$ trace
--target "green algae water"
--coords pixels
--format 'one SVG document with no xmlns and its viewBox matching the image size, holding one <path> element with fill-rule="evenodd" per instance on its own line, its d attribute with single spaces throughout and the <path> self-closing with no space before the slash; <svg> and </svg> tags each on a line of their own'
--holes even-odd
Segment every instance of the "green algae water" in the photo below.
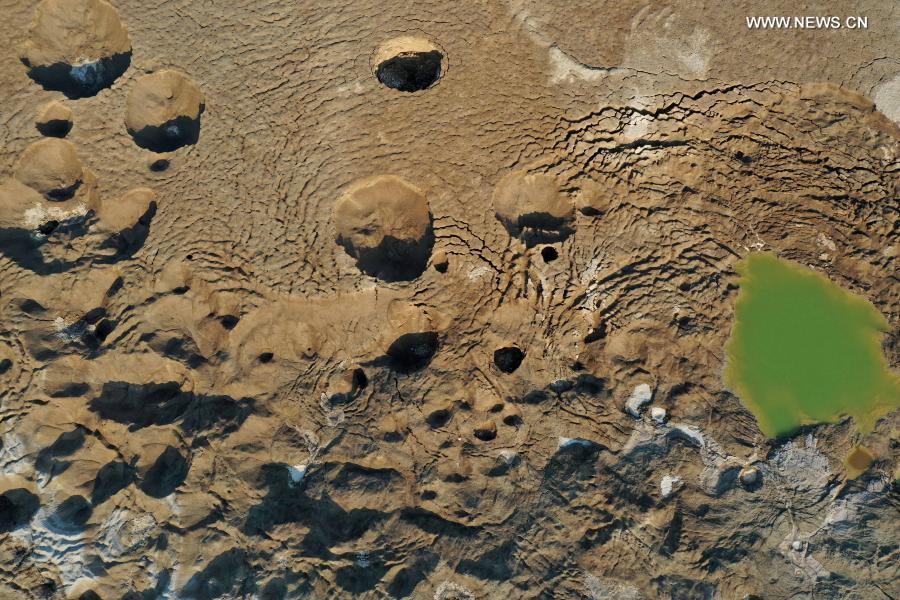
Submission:
<svg viewBox="0 0 900 600">
<path fill-rule="evenodd" d="M 771 437 L 785 435 L 808 423 L 836 421 L 845 415 L 852 416 L 863 433 L 868 432 L 879 418 L 900 404 L 900 377 L 892 372 L 881 349 L 882 337 L 888 326 L 886 319 L 867 301 L 851 294 L 818 273 L 765 253 L 753 253 L 740 265 L 741 289 L 737 302 L 735 326 L 727 347 L 726 383 L 756 415 L 765 434 Z"/>
</svg>

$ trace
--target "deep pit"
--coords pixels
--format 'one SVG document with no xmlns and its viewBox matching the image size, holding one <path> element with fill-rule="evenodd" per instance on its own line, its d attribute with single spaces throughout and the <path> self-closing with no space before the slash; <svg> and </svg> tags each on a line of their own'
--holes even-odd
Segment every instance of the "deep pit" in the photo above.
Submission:
<svg viewBox="0 0 900 600">
<path fill-rule="evenodd" d="M 495 366 L 504 373 L 512 373 L 518 369 L 525 356 L 524 352 L 520 349 L 514 346 L 498 348 L 494 353 L 493 358 Z"/>
<path fill-rule="evenodd" d="M 374 72 L 379 82 L 389 88 L 408 93 L 422 91 L 434 85 L 441 77 L 445 68 L 445 55 L 434 43 L 422 38 L 404 37 L 394 39 L 384 43 L 376 52 L 374 63 Z"/>
</svg>

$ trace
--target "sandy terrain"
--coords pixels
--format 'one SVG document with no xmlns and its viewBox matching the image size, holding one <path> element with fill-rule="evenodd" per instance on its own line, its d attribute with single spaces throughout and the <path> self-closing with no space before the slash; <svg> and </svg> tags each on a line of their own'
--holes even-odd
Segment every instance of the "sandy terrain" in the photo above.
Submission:
<svg viewBox="0 0 900 600">
<path fill-rule="evenodd" d="M 868 30 L 748 30 L 745 16 L 823 14 L 819 4 L 769 0 L 682 3 L 586 0 L 397 1 L 171 0 L 0 0 L 0 545 L 0 598 L 223 598 L 605 599 L 900 598 L 898 410 L 861 436 L 851 421 L 807 427 L 790 438 L 767 440 L 754 417 L 721 381 L 737 291 L 736 264 L 753 250 L 767 250 L 817 270 L 875 305 L 890 323 L 883 347 L 892 368 L 899 365 L 900 11 L 893 0 L 846 1 L 834 14 L 868 16 Z M 842 459 L 860 442 L 877 458 L 862 475 L 850 480 Z"/>
</svg>

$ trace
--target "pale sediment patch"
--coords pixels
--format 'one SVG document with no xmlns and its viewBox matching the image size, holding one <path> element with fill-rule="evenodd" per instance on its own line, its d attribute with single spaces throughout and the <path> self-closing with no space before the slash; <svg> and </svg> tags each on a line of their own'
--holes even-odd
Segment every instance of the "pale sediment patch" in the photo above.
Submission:
<svg viewBox="0 0 900 600">
<path fill-rule="evenodd" d="M 307 469 L 307 465 L 303 464 L 296 464 L 298 465 L 288 466 L 288 472 L 291 480 L 291 484 L 296 486 L 300 484 L 305 476 Z"/>
<path fill-rule="evenodd" d="M 550 76 L 549 83 L 554 86 L 563 83 L 573 83 L 577 81 L 596 82 L 607 76 L 613 69 L 586 65 L 579 62 L 560 49 L 557 45 L 553 44 L 549 49 Z"/>
<path fill-rule="evenodd" d="M 703 468 L 698 477 L 698 482 L 703 490 L 709 494 L 718 495 L 736 483 L 741 463 L 738 458 L 727 453 L 719 443 L 705 434 L 699 427 L 682 423 L 671 423 L 651 421 L 642 418 L 636 425 L 629 438 L 621 449 L 621 454 L 625 457 L 640 451 L 664 452 L 671 442 L 679 439 L 697 448 Z"/>
<path fill-rule="evenodd" d="M 845 497 L 834 500 L 828 508 L 822 526 L 834 530 L 850 533 L 858 526 L 860 513 L 866 505 L 876 499 L 889 489 L 889 481 L 886 476 L 869 482 L 865 491 L 850 494 Z"/>
<path fill-rule="evenodd" d="M 655 74 L 673 74 L 684 79 L 706 79 L 712 55 L 710 33 L 704 28 L 688 23 L 670 8 L 655 10 L 653 6 L 648 6 L 635 15 L 625 45 L 624 67 Z"/>
<path fill-rule="evenodd" d="M 10 534 L 31 550 L 30 559 L 37 564 L 49 564 L 54 566 L 56 573 L 66 592 L 70 591 L 83 580 L 93 578 L 87 562 L 87 554 L 90 544 L 83 532 L 69 533 L 54 530 L 45 526 L 47 522 L 52 516 L 51 511 L 46 507 L 41 507 L 28 526 L 13 530 Z"/>
<path fill-rule="evenodd" d="M 443 581 L 437 588 L 434 595 L 434 600 L 475 600 L 475 596 L 473 592 L 462 585 L 447 581 Z"/>
<path fill-rule="evenodd" d="M 89 211 L 86 204 L 81 203 L 69 209 L 51 206 L 49 207 L 37 203 L 24 212 L 24 224 L 26 229 L 36 229 L 42 225 L 50 221 L 64 222 L 85 217 Z M 47 237 L 40 233 L 34 234 L 41 237 Z"/>
<path fill-rule="evenodd" d="M 621 582 L 609 579 L 602 579 L 589 573 L 585 578 L 584 584 L 589 596 L 590 600 L 642 600 L 644 597 L 637 588 Z"/>
<path fill-rule="evenodd" d="M 653 394 L 653 389 L 648 383 L 641 383 L 636 386 L 627 400 L 625 404 L 625 411 L 634 418 L 640 418 L 642 408 L 652 400 Z"/>
<path fill-rule="evenodd" d="M 71 77 L 82 85 L 89 86 L 93 86 L 98 85 L 103 78 L 105 69 L 102 61 L 97 60 L 95 61 L 86 61 L 71 66 L 69 72 Z"/>
<path fill-rule="evenodd" d="M 680 488 L 682 481 L 680 477 L 667 474 L 663 476 L 660 482 L 660 490 L 663 498 L 669 498 Z"/>
<path fill-rule="evenodd" d="M 873 97 L 877 110 L 899 125 L 900 125 L 900 74 L 896 74 L 893 78 L 886 81 L 875 88 Z"/>
<path fill-rule="evenodd" d="M 31 467 L 28 461 L 29 454 L 25 444 L 20 437 L 11 432 L 7 432 L 2 437 L 2 448 L 0 448 L 0 464 L 3 474 L 8 477 L 15 475 L 30 473 Z"/>
<path fill-rule="evenodd" d="M 102 534 L 99 538 L 98 547 L 107 558 L 114 560 L 132 551 L 140 549 L 148 544 L 152 534 L 157 529 L 158 525 L 155 518 L 150 513 L 136 514 L 124 508 L 114 510 L 101 526 Z"/>
<path fill-rule="evenodd" d="M 56 332 L 56 336 L 60 339 L 67 342 L 73 341 L 79 339 L 84 333 L 87 325 L 83 323 L 71 323 L 62 316 L 59 316 L 54 319 L 53 325 Z"/>
<path fill-rule="evenodd" d="M 819 579 L 825 579 L 829 578 L 831 574 L 822 564 L 822 563 L 812 556 L 808 541 L 802 541 L 798 539 L 793 539 L 793 535 L 788 535 L 779 546 L 779 550 L 795 565 L 795 574 L 808 583 L 813 583 Z"/>
<path fill-rule="evenodd" d="M 827 457 L 817 449 L 817 439 L 809 433 L 802 444 L 798 441 L 792 440 L 774 452 L 771 458 L 761 465 L 765 480 L 771 478 L 784 482 L 784 491 L 809 492 L 818 492 L 826 488 L 831 478 L 831 471 Z"/>
<path fill-rule="evenodd" d="M 575 446 L 588 447 L 595 446 L 594 442 L 581 438 L 559 437 L 557 447 L 557 449 L 563 449 Z"/>
</svg>

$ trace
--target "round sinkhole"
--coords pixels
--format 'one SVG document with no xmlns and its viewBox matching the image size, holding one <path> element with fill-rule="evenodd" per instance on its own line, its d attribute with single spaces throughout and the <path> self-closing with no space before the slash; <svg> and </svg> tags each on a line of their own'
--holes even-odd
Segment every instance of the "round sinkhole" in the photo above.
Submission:
<svg viewBox="0 0 900 600">
<path fill-rule="evenodd" d="M 559 256 L 559 254 L 555 247 L 549 246 L 544 246 L 541 250 L 541 257 L 545 263 L 549 263 L 555 261 Z"/>
<path fill-rule="evenodd" d="M 517 426 L 522 423 L 522 419 L 520 415 L 513 413 L 504 416 L 502 420 L 505 425 L 510 426 Z"/>
<path fill-rule="evenodd" d="M 364 389 L 368 384 L 368 378 L 364 370 L 360 368 L 356 368 L 352 373 L 351 378 L 351 382 L 354 389 L 359 390 Z"/>
<path fill-rule="evenodd" d="M 496 425 L 491 421 L 485 421 L 485 422 L 475 427 L 474 432 L 474 436 L 481 441 L 489 441 L 495 439 L 497 434 Z"/>
<path fill-rule="evenodd" d="M 153 172 L 162 172 L 168 169 L 170 165 L 170 160 L 162 158 L 164 159 L 158 159 L 149 164 L 149 169 Z"/>
<path fill-rule="evenodd" d="M 97 340 L 102 343 L 115 328 L 116 324 L 115 322 L 107 319 L 103 319 L 94 327 L 94 335 Z"/>
<path fill-rule="evenodd" d="M 451 411 L 444 409 L 436 409 L 426 416 L 426 421 L 431 428 L 435 429 L 443 427 L 449 422 L 452 416 Z"/>
<path fill-rule="evenodd" d="M 524 352 L 519 348 L 514 346 L 498 348 L 494 353 L 494 363 L 499 370 L 505 373 L 512 373 L 518 369 L 525 356 Z"/>
<path fill-rule="evenodd" d="M 472 408 L 472 403 L 467 399 L 463 398 L 454 401 L 454 405 L 461 410 L 466 411 L 470 411 Z"/>
<path fill-rule="evenodd" d="M 449 265 L 449 261 L 446 254 L 442 251 L 437 251 L 432 256 L 432 263 L 435 270 L 439 273 L 443 274 L 447 272 Z"/>
<path fill-rule="evenodd" d="M 420 369 L 430 363 L 431 359 L 438 349 L 439 341 L 438 336 L 435 332 L 406 333 L 395 340 L 387 350 L 387 355 L 391 360 L 392 367 L 401 372 L 408 373 Z"/>
<path fill-rule="evenodd" d="M 240 317 L 235 315 L 224 315 L 219 318 L 220 323 L 226 330 L 230 330 L 234 329 L 240 320 Z"/>
<path fill-rule="evenodd" d="M 746 165 L 752 163 L 753 160 L 752 157 L 745 155 L 742 151 L 737 151 L 733 156 L 742 163 Z"/>
<path fill-rule="evenodd" d="M 392 89 L 410 93 L 424 90 L 435 84 L 446 70 L 445 53 L 431 41 L 420 37 L 400 37 L 386 41 L 377 48 L 372 61 L 374 74 L 381 84 Z"/>
<path fill-rule="evenodd" d="M 50 220 L 38 226 L 38 231 L 43 235 L 48 236 L 53 233 L 59 225 L 59 221 L 55 220 Z"/>
</svg>

